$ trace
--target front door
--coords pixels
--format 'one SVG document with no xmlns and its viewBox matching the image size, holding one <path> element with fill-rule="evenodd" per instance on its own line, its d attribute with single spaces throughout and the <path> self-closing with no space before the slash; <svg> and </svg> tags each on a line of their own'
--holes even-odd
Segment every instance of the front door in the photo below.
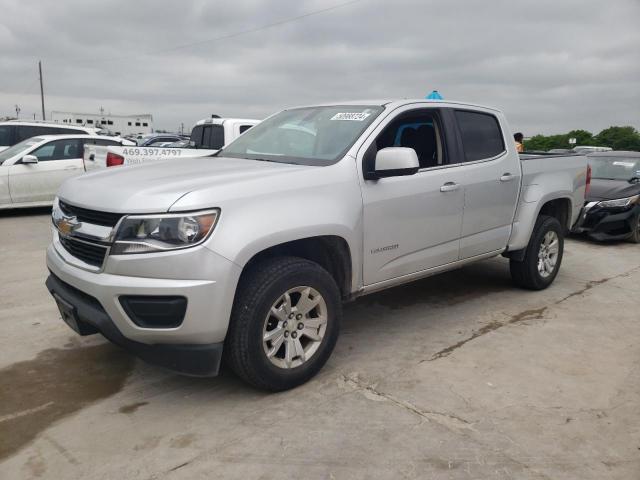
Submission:
<svg viewBox="0 0 640 480">
<path fill-rule="evenodd" d="M 363 155 L 364 162 L 379 149 L 393 146 L 413 148 L 418 155 L 421 169 L 414 175 L 362 181 L 364 236 L 364 256 L 363 277 L 366 286 L 458 261 L 464 199 L 464 184 L 463 167 L 446 163 L 446 144 L 438 109 L 406 107 L 396 115 L 378 128 L 371 143 L 362 147 L 367 153 Z"/>
<path fill-rule="evenodd" d="M 60 185 L 66 180 L 84 173 L 83 162 L 81 156 L 81 140 L 75 139 L 61 139 L 46 143 L 29 154 L 38 157 L 38 163 L 32 164 L 24 164 L 20 161 L 9 167 L 8 179 L 11 198 L 13 203 L 45 202 L 52 201 Z"/>
</svg>

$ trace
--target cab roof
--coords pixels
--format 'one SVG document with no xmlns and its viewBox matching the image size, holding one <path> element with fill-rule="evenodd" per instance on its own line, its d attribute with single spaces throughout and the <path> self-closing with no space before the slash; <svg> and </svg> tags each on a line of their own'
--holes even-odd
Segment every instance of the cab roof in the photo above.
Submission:
<svg viewBox="0 0 640 480">
<path fill-rule="evenodd" d="M 347 106 L 352 105 L 365 106 L 369 105 L 382 106 L 392 109 L 406 105 L 415 104 L 423 104 L 431 106 L 454 107 L 459 107 L 461 106 L 489 110 L 500 112 L 498 109 L 482 105 L 465 102 L 444 100 L 430 100 L 422 98 L 413 99 L 409 98 L 403 99 L 390 99 L 358 100 L 340 101 L 311 105 L 305 105 L 292 108 L 298 108 L 318 106 Z"/>
<path fill-rule="evenodd" d="M 41 139 L 43 141 L 66 139 L 104 139 L 118 141 L 123 140 L 127 140 L 121 137 L 111 136 L 98 135 L 84 134 L 57 134 L 53 135 L 37 135 L 31 138 Z"/>
<path fill-rule="evenodd" d="M 64 124 L 54 122 L 42 121 L 26 121 L 15 119 L 11 120 L 1 121 L 0 125 L 27 126 L 34 126 L 51 127 L 60 128 L 81 130 L 89 132 L 95 132 L 101 130 L 94 127 L 88 127 L 80 125 Z"/>
</svg>

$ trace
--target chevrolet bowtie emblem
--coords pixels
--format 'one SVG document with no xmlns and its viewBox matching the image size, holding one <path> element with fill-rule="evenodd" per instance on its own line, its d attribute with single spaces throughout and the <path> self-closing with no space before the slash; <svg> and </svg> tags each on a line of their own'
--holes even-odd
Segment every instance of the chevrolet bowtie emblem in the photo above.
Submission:
<svg viewBox="0 0 640 480">
<path fill-rule="evenodd" d="M 62 235 L 67 236 L 71 234 L 75 229 L 79 227 L 80 222 L 78 222 L 76 217 L 64 217 L 58 221 L 57 226 L 58 230 Z"/>
</svg>

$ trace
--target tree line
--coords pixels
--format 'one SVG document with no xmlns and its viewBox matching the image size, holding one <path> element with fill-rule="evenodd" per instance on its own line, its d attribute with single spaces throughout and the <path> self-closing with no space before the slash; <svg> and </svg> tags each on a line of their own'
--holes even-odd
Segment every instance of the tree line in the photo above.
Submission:
<svg viewBox="0 0 640 480">
<path fill-rule="evenodd" d="M 633 126 L 611 126 L 594 135 L 590 132 L 585 130 L 573 130 L 565 134 L 549 135 L 536 135 L 525 141 L 525 149 L 529 151 L 536 150 L 547 151 L 551 149 L 562 148 L 571 148 L 574 146 L 601 146 L 610 147 L 615 150 L 625 150 L 640 151 L 640 134 Z M 576 145 L 569 144 L 569 138 L 576 138 Z"/>
</svg>

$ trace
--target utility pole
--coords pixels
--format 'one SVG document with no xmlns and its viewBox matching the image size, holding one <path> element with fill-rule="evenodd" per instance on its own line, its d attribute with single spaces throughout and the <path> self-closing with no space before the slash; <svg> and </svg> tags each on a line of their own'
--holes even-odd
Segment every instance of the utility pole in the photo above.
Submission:
<svg viewBox="0 0 640 480">
<path fill-rule="evenodd" d="M 41 61 L 38 62 L 39 72 L 40 87 L 41 95 L 42 117 L 43 122 L 45 119 L 45 111 L 44 100 L 43 85 L 42 70 Z"/>
</svg>

